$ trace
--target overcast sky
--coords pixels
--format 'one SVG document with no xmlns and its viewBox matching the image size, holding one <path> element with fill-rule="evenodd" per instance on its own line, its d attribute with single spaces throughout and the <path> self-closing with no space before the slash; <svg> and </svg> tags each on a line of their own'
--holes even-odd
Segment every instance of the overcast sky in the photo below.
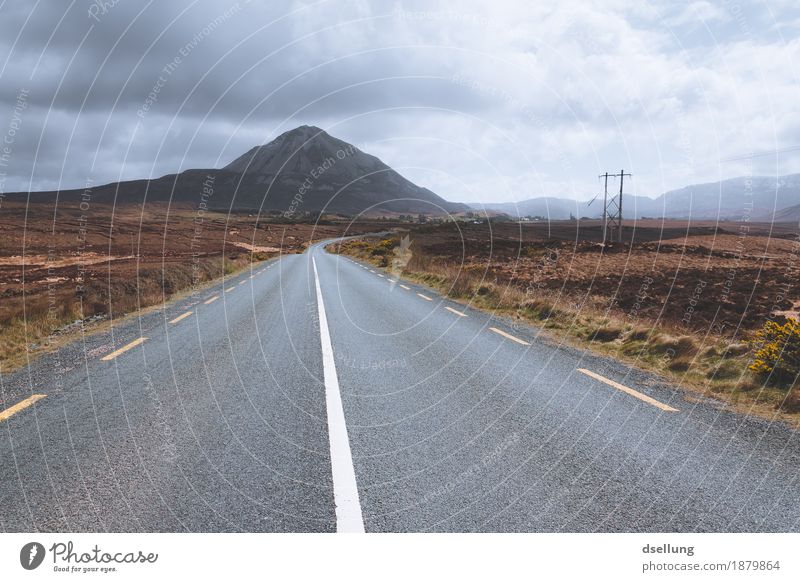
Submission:
<svg viewBox="0 0 800 582">
<path fill-rule="evenodd" d="M 800 172 L 800 8 L 795 0 L 633 1 L 349 1 L 294 2 L 277 0 L 226 2 L 53 1 L 12 0 L 0 3 L 0 138 L 6 142 L 6 165 L 0 185 L 4 191 L 70 188 L 124 179 L 155 177 L 191 168 L 221 167 L 248 149 L 300 124 L 316 125 L 382 159 L 410 179 L 453 201 L 513 201 L 543 195 L 586 199 L 598 190 L 597 174 L 622 168 L 635 174 L 628 191 L 651 196 L 683 185 L 749 174 L 774 175 Z"/>
</svg>

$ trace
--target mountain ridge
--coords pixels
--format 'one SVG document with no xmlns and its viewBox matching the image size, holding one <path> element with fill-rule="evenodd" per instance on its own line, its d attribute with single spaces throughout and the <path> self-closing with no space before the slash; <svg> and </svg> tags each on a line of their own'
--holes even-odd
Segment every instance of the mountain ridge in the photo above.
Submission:
<svg viewBox="0 0 800 582">
<path fill-rule="evenodd" d="M 730 178 L 716 182 L 694 184 L 666 192 L 654 198 L 625 193 L 624 198 L 624 215 L 629 218 L 651 217 L 656 218 L 707 220 L 793 220 L 791 212 L 782 212 L 800 204 L 800 174 L 789 174 L 782 176 L 745 176 Z M 473 208 L 482 208 L 504 212 L 512 216 L 541 216 L 556 220 L 569 218 L 570 214 L 579 217 L 599 218 L 602 214 L 602 196 L 598 197 L 591 202 L 548 196 L 531 198 L 517 202 L 473 204 Z"/>
<path fill-rule="evenodd" d="M 190 169 L 177 174 L 168 174 L 159 178 L 121 181 L 90 188 L 92 200 L 98 202 L 130 203 L 157 202 L 189 202 L 217 210 L 281 212 L 289 219 L 309 214 L 380 215 L 415 214 L 442 215 L 468 210 L 467 205 L 446 201 L 428 189 L 412 183 L 379 159 L 338 138 L 334 138 L 318 127 L 304 125 L 283 133 L 269 143 L 254 147 L 220 169 Z M 82 196 L 85 190 L 67 190 L 30 193 L 32 200 L 47 199 L 58 194 L 60 199 L 72 200 Z M 6 195 L 11 199 L 30 194 L 20 192 Z"/>
</svg>

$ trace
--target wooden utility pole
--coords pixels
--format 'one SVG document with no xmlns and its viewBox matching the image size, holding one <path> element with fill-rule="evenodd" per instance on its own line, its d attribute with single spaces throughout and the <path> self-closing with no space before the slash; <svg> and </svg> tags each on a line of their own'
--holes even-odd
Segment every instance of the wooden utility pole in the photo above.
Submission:
<svg viewBox="0 0 800 582">
<path fill-rule="evenodd" d="M 623 168 L 619 174 L 610 174 L 607 172 L 598 177 L 605 179 L 604 188 L 603 233 L 603 244 L 606 244 L 609 240 L 613 239 L 613 230 L 617 229 L 617 238 L 618 242 L 622 242 L 622 224 L 623 218 L 622 209 L 623 185 L 625 176 L 631 177 L 631 173 L 625 173 Z M 609 200 L 608 193 L 608 181 L 609 177 L 614 178 L 619 177 L 620 181 L 620 188 L 618 196 L 612 196 Z"/>
<path fill-rule="evenodd" d="M 604 190 L 603 215 L 602 240 L 603 244 L 605 244 L 607 237 L 607 230 L 608 216 L 607 212 L 608 204 L 608 179 L 609 175 L 607 171 L 604 175 L 598 177 L 604 177 L 605 181 Z"/>
</svg>

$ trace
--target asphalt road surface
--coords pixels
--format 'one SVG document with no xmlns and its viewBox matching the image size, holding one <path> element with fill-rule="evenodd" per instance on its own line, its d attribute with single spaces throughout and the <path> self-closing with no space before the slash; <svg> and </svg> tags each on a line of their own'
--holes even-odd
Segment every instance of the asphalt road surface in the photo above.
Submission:
<svg viewBox="0 0 800 582">
<path fill-rule="evenodd" d="M 287 256 L 113 326 L 112 331 L 88 335 L 0 380 L 5 411 L 0 422 L 0 530 L 5 531 L 728 531 L 800 531 L 798 433 L 778 424 L 743 416 L 619 363 L 554 343 L 531 329 L 463 306 L 350 259 L 328 254 L 319 244 L 302 255 Z"/>
</svg>

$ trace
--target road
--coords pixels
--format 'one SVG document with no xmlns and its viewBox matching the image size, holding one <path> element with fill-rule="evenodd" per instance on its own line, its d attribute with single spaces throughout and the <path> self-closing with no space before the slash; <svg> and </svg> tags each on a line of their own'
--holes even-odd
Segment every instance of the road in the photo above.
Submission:
<svg viewBox="0 0 800 582">
<path fill-rule="evenodd" d="M 615 361 L 555 343 L 531 327 L 523 327 L 464 306 L 351 259 L 328 254 L 318 244 L 302 255 L 289 255 L 114 325 L 110 332 L 90 334 L 0 379 L 6 419 L 0 421 L 0 530 L 5 531 L 684 531 L 799 531 L 798 434 L 782 425 L 740 415 Z"/>
</svg>

